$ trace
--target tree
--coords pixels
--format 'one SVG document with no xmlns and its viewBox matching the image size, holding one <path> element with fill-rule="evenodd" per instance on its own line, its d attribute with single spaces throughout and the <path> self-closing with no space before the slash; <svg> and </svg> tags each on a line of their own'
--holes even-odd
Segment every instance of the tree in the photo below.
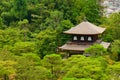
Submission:
<svg viewBox="0 0 120 80">
<path fill-rule="evenodd" d="M 34 55 L 30 54 L 32 55 L 28 54 L 30 55 L 26 55 L 19 57 L 18 56 L 16 60 L 18 63 L 19 64 L 15 65 L 15 67 L 17 71 L 16 70 L 16 75 L 15 80 L 34 80 L 32 79 L 37 80 L 42 80 L 47 79 L 45 80 L 50 80 L 50 73 L 47 68 L 43 67 L 39 64 L 35 64 L 38 63 L 38 59 L 39 61 L 38 56 Z M 34 59 L 35 56 L 37 59 Z M 33 58 L 30 58 L 31 57 Z"/>
<path fill-rule="evenodd" d="M 65 78 L 62 80 L 77 80 L 79 79 L 73 78 Z"/>
<path fill-rule="evenodd" d="M 40 32 L 36 37 L 38 40 L 36 42 L 36 46 L 38 55 L 39 55 L 42 59 L 45 55 L 50 54 L 56 52 L 57 45 L 55 44 L 57 44 L 56 41 L 56 30 L 54 30 L 50 28 L 49 30 L 49 28 L 45 30 Z M 44 35 L 44 36 L 43 37 L 43 35 Z M 46 45 L 47 45 L 47 46 L 46 47 Z M 48 52 L 49 50 L 49 53 Z"/>
<path fill-rule="evenodd" d="M 20 34 L 20 30 L 17 28 L 7 28 L 3 30 L 0 30 L 0 43 L 2 44 L 0 44 L 3 49 L 4 45 L 5 47 L 8 46 L 9 46 L 9 48 L 6 49 L 8 49 L 11 47 L 10 46 L 14 45 L 14 43 L 18 42 L 16 41 L 21 41 L 22 39 L 22 35 Z"/>
<path fill-rule="evenodd" d="M 95 57 L 96 56 L 104 55 L 106 53 L 106 49 L 101 45 L 100 44 L 96 44 L 92 46 L 91 46 L 85 50 L 85 53 L 91 54 L 90 55 Z"/>
<path fill-rule="evenodd" d="M 114 63 L 116 64 L 110 65 L 108 66 L 107 70 L 107 74 L 109 74 L 108 77 L 109 75 L 109 80 L 119 80 L 120 79 L 119 75 L 120 77 L 120 66 L 119 68 L 120 64 L 119 62 Z"/>
<path fill-rule="evenodd" d="M 77 24 L 84 20 L 85 16 L 86 17 L 88 21 L 95 23 L 98 23 L 101 16 L 102 16 L 101 13 L 101 8 L 102 10 L 101 6 L 97 0 L 68 0 L 70 1 L 66 0 L 63 2 L 64 1 L 59 2 L 61 1 L 56 1 L 60 3 L 56 4 L 58 5 L 56 6 L 61 5 L 57 8 L 64 13 L 64 19 L 68 19 L 71 20 L 72 23 Z M 94 19 L 93 17 L 94 15 Z"/>
<path fill-rule="evenodd" d="M 23 55 L 25 53 L 35 53 L 35 43 L 33 42 L 16 42 L 14 45 L 13 49 L 12 47 L 12 52 L 16 54 L 17 55 Z"/>
<path fill-rule="evenodd" d="M 13 4 L 14 4 L 12 9 L 14 16 L 20 20 L 24 19 L 27 15 L 27 0 L 14 0 Z"/>
<path fill-rule="evenodd" d="M 106 41 L 108 41 L 113 42 L 115 38 L 116 41 L 116 39 L 120 39 L 119 30 L 120 32 L 120 25 L 119 21 L 120 23 L 119 17 L 120 19 L 120 13 L 114 13 L 112 14 L 107 18 L 106 19 L 103 23 L 104 27 L 108 28 L 107 29 L 103 37 Z"/>
<path fill-rule="evenodd" d="M 37 4 L 38 2 L 38 0 L 28 0 L 26 1 L 30 4 Z"/>
<path fill-rule="evenodd" d="M 111 46 L 111 50 L 112 54 L 111 56 L 113 60 L 120 60 L 119 55 L 120 57 L 120 47 L 119 49 L 120 45 L 120 41 L 118 40 L 114 40 L 114 41 Z"/>
<path fill-rule="evenodd" d="M 51 74 L 52 74 L 51 79 L 54 80 L 58 79 L 60 77 L 61 71 L 60 73 L 61 68 L 61 64 L 62 60 L 60 56 L 61 55 L 54 54 L 50 54 L 52 55 L 46 55 L 44 58 L 42 64 L 43 62 L 43 66 L 50 70 Z"/>
<path fill-rule="evenodd" d="M 90 78 L 83 78 L 79 79 L 75 78 L 65 78 L 62 80 L 94 80 Z"/>
<path fill-rule="evenodd" d="M 20 27 L 21 31 L 24 35 L 24 39 L 26 42 L 27 38 L 27 34 L 29 31 L 27 24 L 28 24 L 28 20 L 26 19 L 22 20 L 24 21 L 19 21 L 18 24 Z"/>
<path fill-rule="evenodd" d="M 63 19 L 63 13 L 59 11 L 55 10 L 57 11 L 51 11 L 50 13 L 50 17 L 45 19 L 46 22 L 44 24 L 45 28 L 43 28 L 43 30 L 48 28 L 49 27 L 53 28 L 54 29 L 55 29 L 60 26 L 60 24 Z M 41 28 L 43 27 L 42 25 Z"/>
<path fill-rule="evenodd" d="M 73 25 L 70 20 L 62 20 L 60 24 L 60 26 L 58 26 L 56 30 L 57 32 L 57 45 L 58 47 L 64 44 L 65 42 L 66 44 L 66 40 L 67 42 L 70 38 L 70 36 L 63 34 L 63 31 L 70 29 L 72 26 L 73 28 Z"/>
<path fill-rule="evenodd" d="M 74 80 L 85 80 L 83 79 L 88 80 L 107 80 L 108 78 L 106 73 L 105 72 L 106 70 L 105 69 L 107 68 L 107 64 L 106 60 L 102 57 L 93 58 L 91 57 L 87 57 L 80 55 L 75 55 L 65 60 L 64 61 L 63 65 L 65 66 L 63 67 L 62 68 L 62 74 L 63 72 L 62 76 L 63 80 L 65 78 L 71 79 L 72 78 L 77 78 Z"/>
<path fill-rule="evenodd" d="M 0 29 L 4 28 L 3 27 L 3 21 L 1 17 L 0 18 Z"/>
<path fill-rule="evenodd" d="M 16 63 L 16 62 L 8 60 L 4 61 L 1 61 L 0 59 L 0 79 L 2 79 L 7 80 L 11 77 L 9 76 L 16 75 L 15 71 L 16 71 L 14 67 L 13 67 Z M 15 79 L 15 76 L 14 77 Z"/>
</svg>

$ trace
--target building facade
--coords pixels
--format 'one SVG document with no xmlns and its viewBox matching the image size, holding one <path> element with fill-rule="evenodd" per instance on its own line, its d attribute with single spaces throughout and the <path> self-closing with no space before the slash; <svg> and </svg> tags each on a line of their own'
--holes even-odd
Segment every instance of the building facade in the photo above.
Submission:
<svg viewBox="0 0 120 80">
<path fill-rule="evenodd" d="M 64 33 L 72 36 L 70 41 L 67 42 L 67 43 L 60 47 L 58 48 L 62 51 L 66 51 L 69 52 L 70 55 L 75 54 L 82 54 L 85 50 L 86 49 L 95 44 L 99 44 L 103 45 L 104 48 L 108 48 L 110 44 L 110 43 L 105 42 L 100 39 L 99 40 L 99 35 L 101 35 L 105 30 L 105 28 L 99 27 L 87 21 L 84 21 L 82 22 L 76 26 L 71 28 L 71 29 L 68 30 L 63 32 Z"/>
</svg>

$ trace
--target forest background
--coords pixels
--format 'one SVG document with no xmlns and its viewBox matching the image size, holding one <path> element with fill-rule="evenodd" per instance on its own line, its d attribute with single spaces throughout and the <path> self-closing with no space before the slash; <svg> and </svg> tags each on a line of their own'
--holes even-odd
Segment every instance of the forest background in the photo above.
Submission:
<svg viewBox="0 0 120 80">
<path fill-rule="evenodd" d="M 120 80 L 120 13 L 114 13 L 107 17 L 103 16 L 104 11 L 104 7 L 99 4 L 103 1 L 101 0 L 1 0 L 0 3 L 0 80 Z M 94 56 L 86 57 L 82 55 L 76 55 L 72 56 L 67 59 L 62 59 L 63 55 L 57 53 L 57 48 L 62 45 L 67 41 L 69 40 L 70 36 L 63 34 L 62 32 L 71 28 L 83 21 L 85 18 L 90 22 L 102 27 L 105 27 L 106 29 L 105 33 L 101 37 L 103 40 L 111 43 L 111 45 L 108 51 L 104 49 L 99 45 L 92 46 L 89 50 Z"/>
</svg>

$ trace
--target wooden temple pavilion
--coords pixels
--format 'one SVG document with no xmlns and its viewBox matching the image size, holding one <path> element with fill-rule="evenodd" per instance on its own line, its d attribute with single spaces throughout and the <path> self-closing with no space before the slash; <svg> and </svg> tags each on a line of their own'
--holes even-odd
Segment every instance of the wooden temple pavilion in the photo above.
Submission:
<svg viewBox="0 0 120 80">
<path fill-rule="evenodd" d="M 62 46 L 58 48 L 62 51 L 68 51 L 71 56 L 73 53 L 76 54 L 82 53 L 84 52 L 87 47 L 88 49 L 91 45 L 95 44 L 99 44 L 103 45 L 104 48 L 108 48 L 110 44 L 111 43 L 103 42 L 102 39 L 99 39 L 99 35 L 101 35 L 105 30 L 105 28 L 99 27 L 87 21 L 84 21 L 82 22 L 76 26 L 71 28 L 71 29 L 68 30 L 63 32 L 63 33 L 68 34 L 72 36 L 72 39 Z"/>
</svg>

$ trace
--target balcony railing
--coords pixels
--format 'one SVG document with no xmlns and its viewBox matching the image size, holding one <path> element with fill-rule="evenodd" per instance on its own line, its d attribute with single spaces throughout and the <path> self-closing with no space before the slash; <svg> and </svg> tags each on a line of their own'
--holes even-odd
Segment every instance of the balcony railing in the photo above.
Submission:
<svg viewBox="0 0 120 80">
<path fill-rule="evenodd" d="M 98 39 L 100 40 L 97 40 L 93 42 L 88 41 L 86 42 L 81 42 L 75 41 L 77 42 L 73 41 L 68 41 L 67 44 L 70 45 L 74 45 L 72 44 L 77 45 L 87 45 L 100 44 L 102 41 L 102 39 Z"/>
</svg>

